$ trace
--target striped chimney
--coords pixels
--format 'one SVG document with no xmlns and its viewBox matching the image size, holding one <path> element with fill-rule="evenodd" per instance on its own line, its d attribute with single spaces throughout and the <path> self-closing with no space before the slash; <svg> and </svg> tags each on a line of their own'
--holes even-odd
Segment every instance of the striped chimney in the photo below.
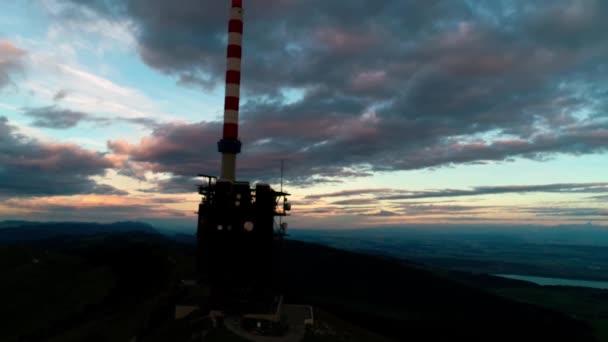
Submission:
<svg viewBox="0 0 608 342">
<path fill-rule="evenodd" d="M 227 59 L 225 98 L 224 114 L 223 135 L 222 139 L 218 143 L 218 149 L 222 154 L 221 178 L 227 180 L 235 181 L 236 175 L 236 154 L 240 153 L 241 147 L 241 143 L 238 138 L 239 105 L 240 87 L 240 79 L 242 48 L 243 19 L 242 6 L 242 0 L 232 0 L 228 30 Z"/>
</svg>

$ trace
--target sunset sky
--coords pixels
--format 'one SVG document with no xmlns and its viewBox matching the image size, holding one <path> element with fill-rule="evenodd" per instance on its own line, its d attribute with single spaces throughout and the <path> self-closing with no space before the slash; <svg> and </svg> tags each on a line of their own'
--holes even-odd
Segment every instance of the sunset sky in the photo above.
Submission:
<svg viewBox="0 0 608 342">
<path fill-rule="evenodd" d="M 278 185 L 280 159 L 285 161 L 286 188 L 293 194 L 292 228 L 336 228 L 418 224 L 608 224 L 608 1 L 598 0 L 350 0 L 245 0 L 241 111 L 242 152 L 238 157 L 238 179 Z M 218 174 L 220 157 L 217 148 L 223 114 L 226 31 L 230 2 L 215 0 L 2 0 L 0 15 L 0 220 L 95 221 L 139 220 L 194 229 L 196 208 L 201 196 L 196 195 L 197 173 Z"/>
</svg>

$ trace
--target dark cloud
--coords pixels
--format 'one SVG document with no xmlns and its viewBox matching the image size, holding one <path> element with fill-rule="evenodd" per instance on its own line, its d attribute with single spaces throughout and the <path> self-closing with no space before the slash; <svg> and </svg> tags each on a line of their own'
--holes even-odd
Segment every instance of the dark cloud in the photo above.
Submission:
<svg viewBox="0 0 608 342">
<path fill-rule="evenodd" d="M 84 120 L 90 120 L 91 118 L 88 114 L 64 109 L 60 109 L 54 106 L 46 106 L 48 107 L 28 108 L 24 109 L 23 114 L 34 119 L 32 126 L 56 129 L 65 129 L 73 127 L 77 125 Z"/>
<path fill-rule="evenodd" d="M 387 194 L 392 192 L 396 190 L 385 188 L 374 188 L 370 189 L 363 189 L 347 190 L 329 193 L 321 194 L 314 194 L 306 196 L 307 199 L 317 199 L 335 197 L 346 197 L 362 195 Z"/>
<path fill-rule="evenodd" d="M 428 191 L 415 191 L 396 189 L 377 188 L 349 190 L 329 193 L 309 195 L 306 199 L 320 199 L 338 197 L 343 197 L 366 196 L 366 198 L 359 198 L 333 202 L 331 204 L 353 204 L 349 201 L 353 201 L 358 204 L 372 203 L 382 200 L 403 200 L 433 198 L 459 197 L 516 193 L 559 193 L 563 194 L 582 193 L 608 193 L 608 183 L 558 183 L 556 184 L 524 185 L 498 186 L 481 186 L 470 189 L 444 189 Z M 602 198 L 605 196 L 598 196 L 592 198 Z M 471 206 L 466 206 L 462 208 L 471 208 Z M 450 206 L 456 208 L 461 206 Z"/>
<path fill-rule="evenodd" d="M 369 217 L 430 217 L 441 218 L 460 217 L 464 215 L 469 215 L 468 218 L 474 215 L 489 214 L 492 209 L 499 208 L 505 209 L 505 207 L 461 205 L 428 204 L 414 203 L 395 203 L 387 205 L 381 205 L 383 209 L 378 209 L 378 200 L 370 199 L 361 200 L 355 199 L 352 204 L 349 200 L 330 203 L 320 208 L 308 209 L 298 209 L 298 213 L 303 215 L 312 214 L 354 215 Z M 518 210 L 517 207 L 509 207 L 508 210 Z"/>
<path fill-rule="evenodd" d="M 358 198 L 356 199 L 350 199 L 331 202 L 330 204 L 335 205 L 367 205 L 374 204 L 375 201 L 377 204 L 377 199 L 373 198 Z"/>
<path fill-rule="evenodd" d="M 601 195 L 599 196 L 592 196 L 588 198 L 594 200 L 599 201 L 604 201 L 608 202 L 608 195 Z"/>
<path fill-rule="evenodd" d="M 381 210 L 379 211 L 374 213 L 368 214 L 364 214 L 364 216 L 370 216 L 383 217 L 399 216 L 403 215 L 392 211 L 385 210 Z"/>
<path fill-rule="evenodd" d="M 19 72 L 23 70 L 23 59 L 26 53 L 25 50 L 20 49 L 12 43 L 4 40 L 0 40 L 0 89 L 4 88 L 3 87 L 13 83 L 12 80 L 11 75 L 16 72 Z"/>
<path fill-rule="evenodd" d="M 373 58 L 373 64 L 381 65 L 385 59 L 406 49 L 398 44 L 401 39 L 414 38 L 424 34 L 428 29 L 427 25 L 436 17 L 450 22 L 469 14 L 466 6 L 443 0 L 412 2 L 405 3 L 394 0 L 380 3 L 373 1 L 350 1 L 346 11 L 344 5 L 320 0 L 264 0 L 246 4 L 245 42 L 244 49 L 247 57 L 244 68 L 250 76 L 246 81 L 248 91 L 254 93 L 277 93 L 278 88 L 285 86 L 305 86 L 318 84 L 315 77 L 343 85 L 350 80 L 343 75 L 352 75 L 353 68 L 365 69 L 369 58 Z M 104 1 L 74 0 L 68 2 L 83 5 L 111 18 L 129 18 L 137 27 L 138 50 L 142 59 L 149 65 L 165 73 L 174 75 L 183 83 L 198 83 L 206 87 L 222 82 L 225 51 L 224 37 L 227 29 L 228 2 L 185 0 L 176 5 L 165 1 L 132 0 L 128 1 Z M 362 62 L 358 67 L 352 63 L 337 63 L 347 58 Z M 73 16 L 79 13 L 73 6 L 67 14 Z M 309 71 L 320 71 L 312 76 Z"/>
<path fill-rule="evenodd" d="M 249 179 L 276 180 L 279 160 L 285 159 L 289 168 L 287 178 L 294 183 L 334 182 L 382 171 L 422 169 L 468 163 L 482 163 L 523 158 L 542 160 L 556 154 L 576 155 L 605 152 L 608 146 L 608 85 L 608 36 L 604 34 L 608 7 L 600 0 L 542 1 L 482 1 L 476 2 L 449 0 L 415 1 L 352 1 L 347 5 L 333 1 L 309 0 L 265 0 L 246 4 L 243 86 L 247 101 L 242 106 L 242 139 L 245 144 L 239 163 L 241 177 Z M 106 17 L 131 20 L 135 26 L 139 54 L 145 63 L 187 85 L 197 84 L 207 89 L 222 85 L 224 77 L 227 3 L 215 1 L 118 1 L 72 0 L 69 15 L 76 15 L 81 5 Z M 127 150 L 132 161 L 147 164 L 154 170 L 189 177 L 201 172 L 216 174 L 219 167 L 215 145 L 221 130 L 218 122 L 157 125 L 151 135 Z"/>
<path fill-rule="evenodd" d="M 278 168 L 280 160 L 285 160 L 287 167 L 287 180 L 293 184 L 307 184 L 328 181 L 338 181 L 353 177 L 369 176 L 374 171 L 407 170 L 483 161 L 503 161 L 518 157 L 540 160 L 557 153 L 577 155 L 605 151 L 608 145 L 608 130 L 597 126 L 586 126 L 563 130 L 561 134 L 551 133 L 536 134 L 531 140 L 519 139 L 503 139 L 490 142 L 463 142 L 444 140 L 422 147 L 414 141 L 400 145 L 389 146 L 389 140 L 398 139 L 396 131 L 393 138 L 385 136 L 395 128 L 378 129 L 364 117 L 334 122 L 330 119 L 308 122 L 296 118 L 294 128 L 277 121 L 246 121 L 243 125 L 244 152 L 239 156 L 239 173 L 242 178 L 266 181 L 276 181 L 279 175 Z M 114 152 L 129 155 L 131 161 L 147 163 L 154 172 L 171 172 L 176 175 L 188 177 L 202 172 L 213 174 L 219 169 L 219 156 L 215 147 L 221 131 L 220 123 L 213 123 L 159 125 L 150 136 L 143 138 L 139 144 L 131 145 L 121 141 L 110 141 L 109 146 Z"/>
<path fill-rule="evenodd" d="M 607 23 L 604 16 L 608 11 L 608 3 L 601 0 L 560 0 L 544 4 L 535 8 L 529 22 L 529 30 L 533 38 L 545 42 L 558 46 L 567 47 L 576 47 L 593 40 L 607 41 L 607 36 L 603 33 L 608 31 L 608 21 Z"/>
<path fill-rule="evenodd" d="M 121 140 L 108 142 L 108 148 L 115 153 L 129 155 L 132 162 L 152 163 L 148 167 L 155 172 L 171 172 L 178 176 L 193 177 L 200 173 L 206 173 L 213 174 L 219 167 L 216 150 L 217 134 L 221 129 L 221 125 L 217 123 L 202 123 L 189 125 L 168 124 L 158 128 L 149 136 L 143 138 L 139 144 L 133 145 Z"/>
<path fill-rule="evenodd" d="M 165 193 L 169 194 L 174 193 L 193 193 L 197 191 L 197 185 L 204 183 L 201 179 L 197 179 L 193 177 L 174 176 L 168 179 L 158 181 L 155 183 L 155 187 L 151 189 L 139 190 L 144 192 L 159 193 Z"/>
<path fill-rule="evenodd" d="M 183 203 L 184 201 L 183 199 L 179 198 L 146 198 L 146 202 L 161 204 L 170 204 Z"/>
<path fill-rule="evenodd" d="M 320 208 L 308 209 L 302 208 L 304 209 L 298 209 L 298 215 L 317 215 L 332 214 L 336 214 L 337 212 L 335 208 L 329 208 L 325 207 L 327 208 Z"/>
<path fill-rule="evenodd" d="M 141 117 L 137 118 L 115 118 L 112 120 L 125 122 L 137 125 L 143 126 L 147 128 L 153 129 L 158 127 L 161 126 L 161 122 L 160 124 L 156 119 L 145 117 Z"/>
<path fill-rule="evenodd" d="M 356 208 L 351 212 L 362 216 L 375 217 L 390 217 L 394 216 L 407 217 L 418 217 L 416 218 L 431 217 L 440 219 L 471 220 L 492 220 L 497 218 L 486 217 L 488 214 L 494 215 L 497 209 L 502 211 L 506 210 L 515 213 L 531 214 L 538 218 L 549 219 L 553 217 L 558 217 L 566 219 L 587 220 L 601 220 L 608 215 L 608 211 L 602 208 L 578 207 L 565 207 L 557 204 L 550 207 L 529 207 L 507 206 L 503 207 L 489 206 L 453 205 L 443 205 L 439 204 L 421 205 L 417 203 L 406 203 L 399 206 L 390 208 L 390 210 L 360 210 Z M 333 213 L 343 212 L 344 210 L 334 209 Z M 498 218 L 498 220 L 508 220 L 510 219 Z"/>
<path fill-rule="evenodd" d="M 30 200 L 11 199 L 1 203 L 4 205 L 16 209 L 28 211 L 28 219 L 33 220 L 55 221 L 58 220 L 64 221 L 109 222 L 113 222 L 117 220 L 132 220 L 164 218 L 180 219 L 189 216 L 184 212 L 164 207 L 161 203 L 150 201 L 153 204 L 139 204 L 135 203 L 127 204 L 98 204 L 94 206 L 84 206 L 76 204 L 64 203 L 50 203 L 34 199 Z"/>
<path fill-rule="evenodd" d="M 501 186 L 485 186 L 475 187 L 469 190 L 449 189 L 430 191 L 419 191 L 401 194 L 384 196 L 379 196 L 378 199 L 389 200 L 415 199 L 449 197 L 457 197 L 513 193 L 518 194 L 538 192 L 545 193 L 587 193 L 608 192 L 608 183 L 568 183 L 564 184 L 525 185 Z"/>
<path fill-rule="evenodd" d="M 106 169 L 119 166 L 110 157 L 101 153 L 84 149 L 73 144 L 40 142 L 26 137 L 18 133 L 14 127 L 10 125 L 5 117 L 0 117 L 0 197 L 83 194 L 95 193 L 100 194 L 124 194 L 126 193 L 108 185 L 98 184 L 89 177 L 96 176 L 104 176 Z"/>
<path fill-rule="evenodd" d="M 408 203 L 403 204 L 389 209 L 383 209 L 379 210 L 372 208 L 339 208 L 333 207 L 325 208 L 325 212 L 333 214 L 343 214 L 348 213 L 368 217 L 412 217 L 423 218 L 427 217 L 435 219 L 445 219 L 451 221 L 507 221 L 514 220 L 519 221 L 522 219 L 509 219 L 492 217 L 488 217 L 487 214 L 493 215 L 496 209 L 501 210 L 507 210 L 514 213 L 530 214 L 534 217 L 526 217 L 526 220 L 545 220 L 558 217 L 562 220 L 602 221 L 608 215 L 608 211 L 602 208 L 594 208 L 584 207 L 580 208 L 572 207 L 565 207 L 558 205 L 548 207 L 488 206 L 452 205 Z"/>
<path fill-rule="evenodd" d="M 54 102 L 55 101 L 59 101 L 63 99 L 68 96 L 68 91 L 64 89 L 59 89 L 61 90 L 57 91 L 53 97 Z"/>
<path fill-rule="evenodd" d="M 406 204 L 401 207 L 402 211 L 402 215 L 417 216 L 434 215 L 432 216 L 441 215 L 449 216 L 466 214 L 470 215 L 487 213 L 491 206 L 482 206 L 460 205 L 439 205 L 433 204 L 429 205 L 411 204 Z"/>
<path fill-rule="evenodd" d="M 34 119 L 32 126 L 55 129 L 66 129 L 74 127 L 83 122 L 91 122 L 100 125 L 109 125 L 115 122 L 123 122 L 146 127 L 152 129 L 161 125 L 157 120 L 145 117 L 135 118 L 126 118 L 116 117 L 112 118 L 97 116 L 86 113 L 57 107 L 55 104 L 51 106 L 47 106 L 23 109 L 23 114 Z"/>
<path fill-rule="evenodd" d="M 430 216 L 444 216 L 448 217 L 466 215 L 477 215 L 487 213 L 489 208 L 490 209 L 494 207 L 490 206 L 453 205 L 431 204 L 405 203 L 397 206 L 393 206 L 389 209 L 383 209 L 379 211 L 371 209 L 367 210 L 359 210 L 359 214 L 365 216 L 382 216 L 386 217 L 391 216 L 409 216 L 413 217 Z M 371 205 L 373 202 L 369 201 Z"/>
<path fill-rule="evenodd" d="M 537 216 L 558 216 L 581 217 L 604 217 L 608 216 L 608 210 L 604 209 L 596 208 L 569 208 L 565 207 L 557 208 L 534 207 L 530 208 L 521 208 L 520 211 L 527 213 L 535 214 Z"/>
</svg>

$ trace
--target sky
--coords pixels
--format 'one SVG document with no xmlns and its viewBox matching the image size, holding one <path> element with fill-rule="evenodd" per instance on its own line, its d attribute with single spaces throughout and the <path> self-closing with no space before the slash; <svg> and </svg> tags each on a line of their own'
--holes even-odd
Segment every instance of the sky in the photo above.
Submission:
<svg viewBox="0 0 608 342">
<path fill-rule="evenodd" d="M 244 30 L 240 132 L 243 149 L 237 161 L 237 179 L 279 185 L 280 161 L 285 161 L 285 186 L 292 195 L 291 228 L 343 228 L 427 224 L 515 225 L 608 224 L 608 20 L 608 2 L 600 0 L 365 0 L 337 1 L 315 0 L 244 0 Z M 230 2 L 213 0 L 0 0 L 0 220 L 93 221 L 144 220 L 168 226 L 194 227 L 198 201 L 196 174 L 219 174 L 220 158 L 217 147 L 222 125 L 227 24 Z"/>
</svg>

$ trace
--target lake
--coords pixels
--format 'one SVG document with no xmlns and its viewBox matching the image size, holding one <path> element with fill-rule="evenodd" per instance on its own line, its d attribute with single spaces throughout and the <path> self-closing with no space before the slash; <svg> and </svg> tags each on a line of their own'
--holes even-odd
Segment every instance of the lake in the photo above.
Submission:
<svg viewBox="0 0 608 342">
<path fill-rule="evenodd" d="M 496 276 L 512 279 L 525 281 L 532 282 L 539 285 L 548 286 L 575 286 L 592 288 L 603 289 L 608 289 L 608 281 L 601 281 L 579 280 L 574 279 L 554 278 L 547 277 L 527 276 L 520 275 L 502 274 L 493 274 Z"/>
</svg>

